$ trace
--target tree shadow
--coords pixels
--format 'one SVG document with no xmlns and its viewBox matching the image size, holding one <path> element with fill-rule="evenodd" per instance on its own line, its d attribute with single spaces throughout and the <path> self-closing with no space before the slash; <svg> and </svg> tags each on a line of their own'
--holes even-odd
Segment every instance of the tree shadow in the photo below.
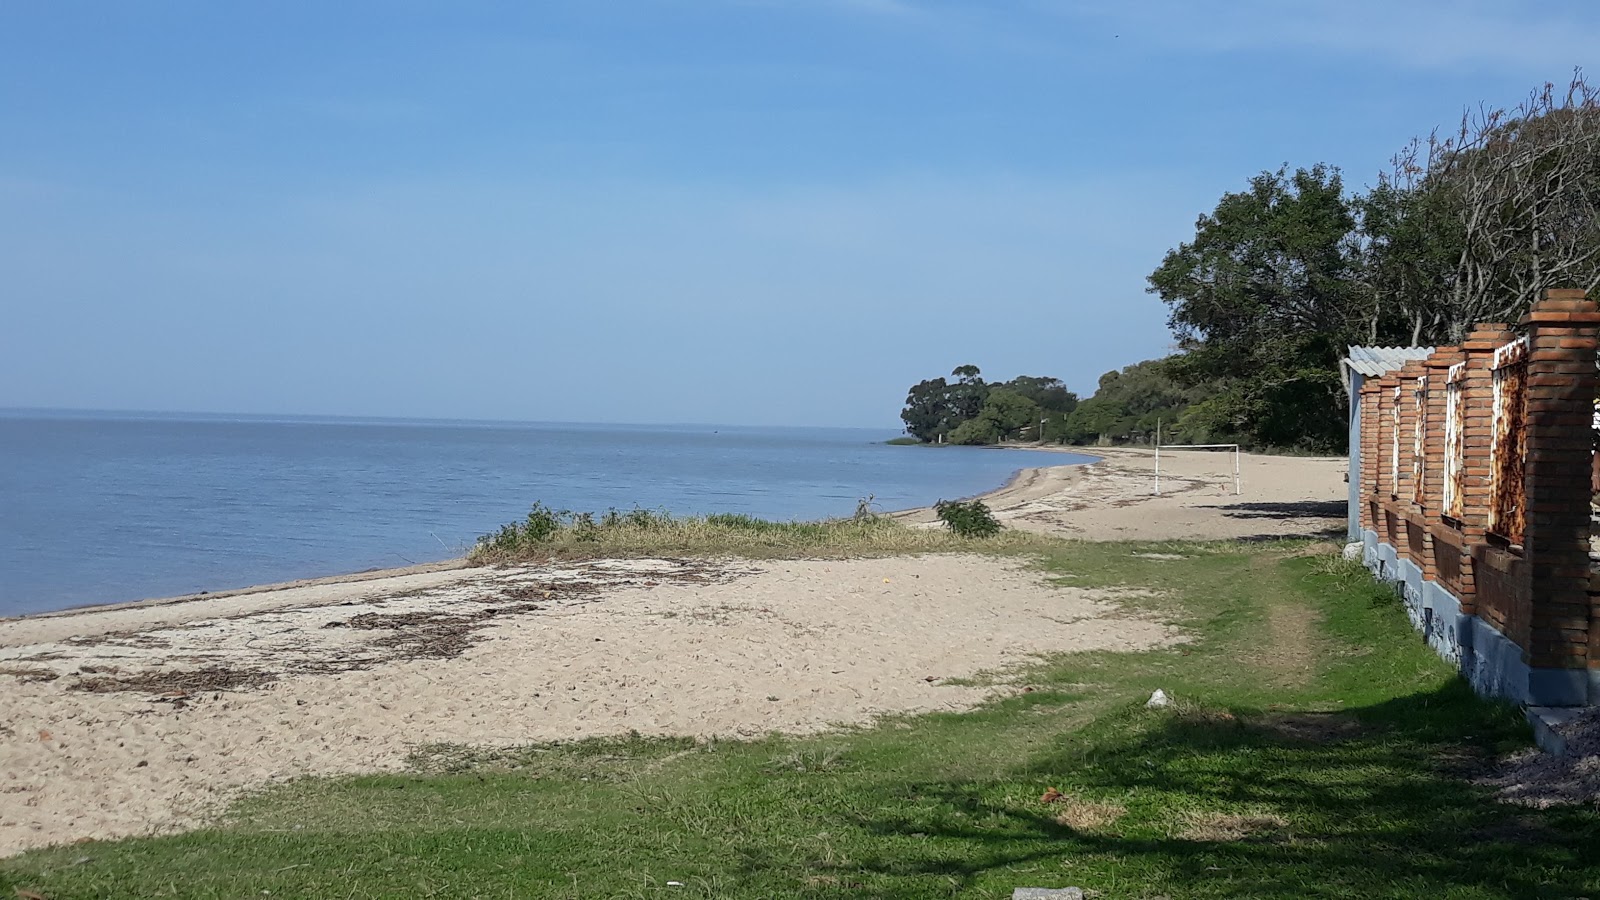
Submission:
<svg viewBox="0 0 1600 900">
<path fill-rule="evenodd" d="M 1119 885 L 1111 895 L 1296 897 L 1362 895 L 1591 896 L 1600 884 L 1600 817 L 1591 810 L 1536 811 L 1502 804 L 1468 778 L 1491 764 L 1497 741 L 1509 740 L 1520 726 L 1513 714 L 1481 702 L 1459 681 L 1442 689 L 1335 715 L 1314 713 L 1151 711 L 1163 721 L 1111 747 L 1097 742 L 1091 755 L 1067 733 L 992 783 L 935 782 L 912 785 L 910 797 L 878 797 L 856 826 L 877 838 L 870 845 L 903 848 L 907 837 L 922 839 L 911 855 L 858 856 L 849 868 L 870 881 L 874 876 L 935 878 L 962 890 L 1001 870 L 1070 860 L 1079 886 L 1097 887 L 1096 872 L 1111 873 L 1100 887 Z M 1016 803 L 1018 785 L 1046 787 L 1127 806 L 1129 816 L 1113 827 L 1073 828 L 1052 803 Z M 1195 829 L 1183 824 L 1198 810 L 1220 821 L 1265 827 Z"/>
<path fill-rule="evenodd" d="M 1295 501 L 1285 502 L 1242 502 L 1214 505 L 1205 508 L 1220 509 L 1225 516 L 1232 518 L 1265 518 L 1282 520 L 1307 518 L 1322 519 L 1345 519 L 1348 511 L 1347 500 L 1334 500 Z"/>
</svg>

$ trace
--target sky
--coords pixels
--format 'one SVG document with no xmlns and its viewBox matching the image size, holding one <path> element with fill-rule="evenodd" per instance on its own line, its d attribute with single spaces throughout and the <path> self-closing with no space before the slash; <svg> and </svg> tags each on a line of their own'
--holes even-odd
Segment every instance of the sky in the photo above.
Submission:
<svg viewBox="0 0 1600 900">
<path fill-rule="evenodd" d="M 620 0 L 153 3 L 0 0 L 0 407 L 608 422 L 895 427 L 907 386 L 970 362 L 991 379 L 1052 374 L 1086 397 L 1104 372 L 1171 351 L 1165 310 L 1144 279 L 1222 196 L 1266 168 L 1334 164 L 1354 189 L 1372 183 L 1398 148 L 1480 104 L 1509 105 L 1581 65 L 1600 76 L 1600 6 L 1590 2 L 1065 0 Z"/>
</svg>

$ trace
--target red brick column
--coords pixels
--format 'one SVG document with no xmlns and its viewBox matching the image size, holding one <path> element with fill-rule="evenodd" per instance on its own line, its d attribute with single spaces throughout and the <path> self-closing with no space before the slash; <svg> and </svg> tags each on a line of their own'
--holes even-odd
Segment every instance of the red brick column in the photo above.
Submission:
<svg viewBox="0 0 1600 900">
<path fill-rule="evenodd" d="M 1465 411 L 1463 431 L 1464 452 L 1461 467 L 1461 490 L 1463 505 L 1460 527 L 1465 549 L 1461 578 L 1463 613 L 1478 614 L 1476 595 L 1477 575 L 1470 547 L 1486 541 L 1490 499 L 1491 472 L 1490 462 L 1493 402 L 1492 367 L 1494 351 L 1515 337 L 1509 326 L 1502 323 L 1478 324 L 1461 346 L 1465 364 L 1465 376 L 1460 401 Z"/>
<path fill-rule="evenodd" d="M 1528 330 L 1531 351 L 1528 365 L 1526 498 L 1528 515 L 1523 547 L 1532 580 L 1528 663 L 1535 669 L 1582 670 L 1590 664 L 1589 535 L 1593 403 L 1597 390 L 1596 354 L 1600 339 L 1600 308 L 1578 290 L 1552 290 L 1521 320 Z M 1563 702 L 1559 688 L 1540 699 L 1538 673 L 1534 674 L 1534 702 Z M 1567 702 L 1583 702 L 1588 693 L 1585 680 L 1572 682 L 1572 689 L 1584 695 Z"/>
<path fill-rule="evenodd" d="M 1374 513 L 1374 503 L 1379 496 L 1378 471 L 1379 424 L 1379 382 L 1375 379 L 1365 379 L 1360 392 L 1361 400 L 1361 469 L 1360 476 L 1361 524 L 1364 529 L 1376 531 L 1378 526 Z"/>
</svg>

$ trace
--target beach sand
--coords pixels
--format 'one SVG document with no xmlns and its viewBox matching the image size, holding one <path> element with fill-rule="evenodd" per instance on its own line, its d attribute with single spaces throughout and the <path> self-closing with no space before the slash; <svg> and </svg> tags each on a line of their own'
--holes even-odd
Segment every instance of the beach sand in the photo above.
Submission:
<svg viewBox="0 0 1600 900">
<path fill-rule="evenodd" d="M 203 822 L 246 789 L 298 776 L 399 770 L 415 747 L 436 743 L 506 745 L 621 733 L 746 737 L 870 722 L 881 714 L 969 708 L 1002 688 L 952 685 L 948 680 L 1025 663 L 1039 654 L 1088 649 L 1140 649 L 1183 639 L 1172 626 L 1127 612 L 1114 593 L 1050 585 L 1022 561 L 968 555 L 829 561 L 608 560 L 490 569 L 453 564 L 204 597 L 76 610 L 0 622 L 0 856 L 47 844 L 171 831 Z M 1340 523 L 1329 515 L 1343 510 L 1342 461 L 1246 457 L 1243 498 L 1221 492 L 1222 457 L 1171 458 L 1171 494 L 1152 497 L 1148 457 L 1118 450 L 1094 466 L 1030 470 L 988 498 L 1008 525 L 1070 536 L 1112 539 L 1245 538 L 1317 533 Z M 929 512 L 903 514 L 913 524 L 932 522 Z"/>
<path fill-rule="evenodd" d="M 1099 464 L 1025 469 L 1009 484 L 982 498 L 1001 521 L 1014 528 L 1084 540 L 1154 540 L 1265 539 L 1332 536 L 1345 529 L 1347 459 L 1240 454 L 1239 494 L 1235 494 L 1234 462 L 1232 452 L 1163 450 L 1161 456 L 1161 495 L 1155 495 L 1155 463 L 1153 451 L 1127 448 L 1095 448 L 1081 451 L 1103 457 Z M 937 521 L 930 509 L 895 514 L 910 523 L 928 524 Z"/>
</svg>

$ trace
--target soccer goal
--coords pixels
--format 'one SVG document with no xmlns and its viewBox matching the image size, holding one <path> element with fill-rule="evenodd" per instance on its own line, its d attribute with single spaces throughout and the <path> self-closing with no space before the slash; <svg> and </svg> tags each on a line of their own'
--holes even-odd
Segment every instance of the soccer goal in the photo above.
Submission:
<svg viewBox="0 0 1600 900">
<path fill-rule="evenodd" d="M 1161 495 L 1161 453 L 1163 449 L 1172 450 L 1226 450 L 1231 451 L 1233 466 L 1233 477 L 1236 495 L 1242 495 L 1242 486 L 1240 461 L 1241 457 L 1240 444 L 1161 444 L 1159 437 L 1155 445 L 1154 486 L 1156 495 Z"/>
</svg>

